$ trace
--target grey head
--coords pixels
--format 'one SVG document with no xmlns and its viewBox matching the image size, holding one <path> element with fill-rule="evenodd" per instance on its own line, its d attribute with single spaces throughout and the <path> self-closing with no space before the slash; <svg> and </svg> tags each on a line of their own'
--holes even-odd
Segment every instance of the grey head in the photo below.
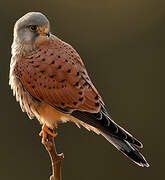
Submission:
<svg viewBox="0 0 165 180">
<path fill-rule="evenodd" d="M 28 45 L 33 44 L 37 41 L 35 40 L 47 38 L 50 36 L 49 28 L 49 21 L 46 16 L 39 12 L 29 12 L 22 17 L 15 23 L 14 30 L 14 43 L 16 43 L 20 45 Z"/>
</svg>

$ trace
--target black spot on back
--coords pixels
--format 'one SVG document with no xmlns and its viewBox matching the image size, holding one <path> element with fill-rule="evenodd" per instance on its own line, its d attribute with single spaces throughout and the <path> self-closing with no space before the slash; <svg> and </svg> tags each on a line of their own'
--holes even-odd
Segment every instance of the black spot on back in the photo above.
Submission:
<svg viewBox="0 0 165 180">
<path fill-rule="evenodd" d="M 98 103 L 95 103 L 96 108 L 97 107 L 101 104 L 97 102 Z"/>
<path fill-rule="evenodd" d="M 35 58 L 39 58 L 41 56 L 39 55 Z"/>
<path fill-rule="evenodd" d="M 79 86 L 79 82 L 77 82 L 73 85 L 75 86 Z"/>
<path fill-rule="evenodd" d="M 54 78 L 54 75 L 50 75 L 50 78 Z"/>
<path fill-rule="evenodd" d="M 61 102 L 61 105 L 64 106 L 66 104 L 63 102 Z"/>
<path fill-rule="evenodd" d="M 84 94 L 80 91 L 79 94 L 80 95 Z"/>
<path fill-rule="evenodd" d="M 95 100 L 98 100 L 99 98 L 99 96 L 97 94 L 95 97 Z"/>
<path fill-rule="evenodd" d="M 75 75 L 79 76 L 80 74 L 80 72 L 76 72 L 78 73 Z"/>
<path fill-rule="evenodd" d="M 60 65 L 59 64 L 58 69 L 61 69 L 63 67 Z"/>
<path fill-rule="evenodd" d="M 82 102 L 83 101 L 83 97 L 79 98 L 79 101 Z"/>
<path fill-rule="evenodd" d="M 84 86 L 88 85 L 88 82 L 86 82 L 82 85 Z"/>
<path fill-rule="evenodd" d="M 73 102 L 73 105 L 77 105 L 77 102 Z"/>
</svg>

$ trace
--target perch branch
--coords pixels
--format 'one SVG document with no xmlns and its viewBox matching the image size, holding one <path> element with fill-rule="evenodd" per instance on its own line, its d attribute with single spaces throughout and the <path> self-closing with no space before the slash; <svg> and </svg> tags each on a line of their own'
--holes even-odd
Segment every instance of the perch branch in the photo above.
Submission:
<svg viewBox="0 0 165 180">
<path fill-rule="evenodd" d="M 47 140 L 44 144 L 45 147 L 48 152 L 49 155 L 51 160 L 52 166 L 52 177 L 51 175 L 50 180 L 62 180 L 61 170 L 62 166 L 62 159 L 64 158 L 64 154 L 63 153 L 59 154 L 57 154 L 56 148 L 55 146 L 54 137 L 50 136 L 52 135 L 47 134 Z"/>
</svg>

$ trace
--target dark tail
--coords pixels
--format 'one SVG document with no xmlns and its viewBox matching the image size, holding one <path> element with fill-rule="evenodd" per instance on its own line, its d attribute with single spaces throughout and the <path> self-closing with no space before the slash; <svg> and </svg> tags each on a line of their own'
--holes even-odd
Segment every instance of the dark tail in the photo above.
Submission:
<svg viewBox="0 0 165 180">
<path fill-rule="evenodd" d="M 136 146 L 134 146 L 125 140 L 122 140 L 104 133 L 100 133 L 112 144 L 120 151 L 125 155 L 128 157 L 134 162 L 140 166 L 145 167 L 149 167 L 149 165 L 142 154 L 134 147 Z"/>
<path fill-rule="evenodd" d="M 149 165 L 143 156 L 138 150 L 137 147 L 140 148 L 144 147 L 143 146 L 142 143 L 135 138 L 112 120 L 104 107 L 102 106 L 101 110 L 97 113 L 93 113 L 82 111 L 73 111 L 71 115 L 84 122 L 85 123 L 98 129 L 102 135 L 120 151 L 128 157 L 133 161 L 140 166 L 145 167 L 149 167 Z"/>
</svg>

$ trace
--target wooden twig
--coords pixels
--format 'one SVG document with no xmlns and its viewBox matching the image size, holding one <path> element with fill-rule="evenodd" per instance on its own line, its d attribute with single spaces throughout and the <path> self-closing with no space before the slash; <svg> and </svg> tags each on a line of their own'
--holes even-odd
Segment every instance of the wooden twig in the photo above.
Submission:
<svg viewBox="0 0 165 180">
<path fill-rule="evenodd" d="M 62 159 L 64 158 L 64 154 L 63 153 L 59 154 L 57 154 L 56 148 L 55 146 L 54 137 L 50 136 L 52 135 L 47 134 L 47 140 L 44 144 L 45 147 L 49 154 L 51 160 L 52 166 L 52 177 L 51 175 L 50 180 L 62 180 L 61 170 L 62 166 Z"/>
</svg>

